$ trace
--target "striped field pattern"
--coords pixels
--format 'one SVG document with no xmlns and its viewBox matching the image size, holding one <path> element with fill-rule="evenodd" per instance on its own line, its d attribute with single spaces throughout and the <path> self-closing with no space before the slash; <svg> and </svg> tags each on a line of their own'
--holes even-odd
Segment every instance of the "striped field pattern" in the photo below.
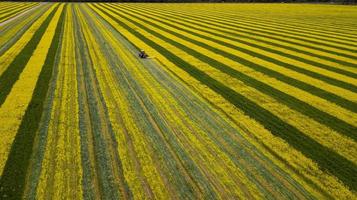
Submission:
<svg viewBox="0 0 357 200">
<path fill-rule="evenodd" d="M 198 4 L 20 3 L 0 2 L 0 199 L 260 199 L 357 199 L 357 6 L 291 4 Z M 150 58 L 138 59 L 138 49 L 145 49 Z"/>
<path fill-rule="evenodd" d="M 30 3 L 23 3 L 5 2 L 0 2 L 0 23 L 12 18 L 13 17 L 28 10 L 37 6 L 38 6 L 39 3 L 34 3 L 36 2 Z"/>
</svg>

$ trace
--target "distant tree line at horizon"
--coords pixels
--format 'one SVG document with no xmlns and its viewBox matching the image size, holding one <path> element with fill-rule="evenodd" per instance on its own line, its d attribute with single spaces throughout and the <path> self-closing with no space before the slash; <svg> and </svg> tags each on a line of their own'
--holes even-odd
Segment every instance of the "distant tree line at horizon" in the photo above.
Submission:
<svg viewBox="0 0 357 200">
<path fill-rule="evenodd" d="M 227 2 L 227 3 L 231 2 L 244 3 L 324 3 L 345 4 L 356 4 L 357 0 L 34 0 L 30 1 L 26 0 L 5 0 L 8 1 L 14 1 L 31 2 L 35 1 L 42 2 L 134 2 L 132 3 L 138 2 L 142 2 L 163 3 L 186 3 L 190 2 L 197 3 L 204 3 L 206 2 L 211 3 L 223 3 Z"/>
</svg>

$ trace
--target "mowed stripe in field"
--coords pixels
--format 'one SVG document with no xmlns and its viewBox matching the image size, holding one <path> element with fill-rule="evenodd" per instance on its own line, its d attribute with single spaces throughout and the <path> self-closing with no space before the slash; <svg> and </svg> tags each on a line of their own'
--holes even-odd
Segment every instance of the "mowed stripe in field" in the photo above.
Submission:
<svg viewBox="0 0 357 200">
<path fill-rule="evenodd" d="M 286 20 L 280 27 L 274 14 L 266 19 L 257 19 L 258 12 L 247 13 L 239 4 L 191 4 L 183 10 L 176 4 L 67 4 L 47 4 L 34 11 L 25 21 L 14 20 L 1 29 L 6 35 L 1 44 L 4 53 L 0 57 L 0 114 L 2 121 L 13 122 L 0 125 L 6 144 L 2 146 L 2 173 L 0 183 L 0 196 L 12 199 L 26 198 L 35 199 L 67 198 L 72 199 L 193 199 L 227 199 L 231 198 L 256 199 L 300 199 L 353 198 L 355 189 L 356 159 L 356 87 L 355 34 L 343 24 L 333 37 L 328 37 L 333 31 L 326 21 L 313 28 L 308 22 L 297 25 L 297 19 Z M 136 54 L 140 48 L 146 49 L 152 59 L 140 60 Z M 9 36 L 17 31 L 18 43 Z M 31 70 L 34 75 L 30 81 L 25 79 Z M 46 50 L 39 54 L 46 39 Z M 248 5 L 249 10 L 258 5 Z"/>
</svg>

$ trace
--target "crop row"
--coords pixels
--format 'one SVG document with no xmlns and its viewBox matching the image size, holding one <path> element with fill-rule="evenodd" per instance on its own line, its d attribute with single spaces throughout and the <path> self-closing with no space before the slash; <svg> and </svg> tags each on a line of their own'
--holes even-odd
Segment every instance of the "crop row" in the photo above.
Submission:
<svg viewBox="0 0 357 200">
<path fill-rule="evenodd" d="M 352 198 L 356 189 L 356 124 L 357 79 L 356 36 L 350 20 L 344 19 L 336 31 L 327 20 L 310 19 L 299 21 L 300 13 L 289 9 L 304 7 L 309 10 L 311 5 L 262 5 L 271 15 L 267 18 L 256 5 L 208 4 L 183 5 L 169 4 L 98 4 L 46 3 L 12 20 L 0 27 L 0 77 L 0 121 L 1 140 L 0 145 L 0 197 L 39 199 L 63 198 L 68 199 L 145 199 L 228 199 L 232 198 L 263 199 L 295 199 Z M 18 14 L 39 4 L 18 3 Z M 145 49 L 151 59 L 137 59 L 138 49 Z M 0 3 L 4 10 L 13 8 L 12 3 Z M 291 18 L 280 19 L 287 11 L 291 12 Z M 314 20 L 322 22 L 314 25 Z"/>
</svg>

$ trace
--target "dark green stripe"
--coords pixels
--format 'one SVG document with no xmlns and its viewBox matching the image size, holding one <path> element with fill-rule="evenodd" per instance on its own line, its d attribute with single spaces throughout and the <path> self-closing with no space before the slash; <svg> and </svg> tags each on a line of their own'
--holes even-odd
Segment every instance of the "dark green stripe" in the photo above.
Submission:
<svg viewBox="0 0 357 200">
<path fill-rule="evenodd" d="M 285 140 L 293 147 L 299 150 L 306 156 L 314 160 L 324 170 L 326 170 L 337 177 L 353 190 L 357 190 L 357 177 L 354 175 L 357 174 L 357 166 L 353 163 L 330 149 L 323 146 L 308 136 L 304 134 L 294 127 L 288 124 L 257 104 L 204 73 L 171 52 L 130 27 L 118 19 L 111 15 L 104 9 L 96 5 L 94 6 L 110 17 L 125 29 L 159 52 L 172 62 L 198 80 L 223 97 L 228 101 L 245 112 L 245 114 L 256 120 L 275 135 Z"/>
<path fill-rule="evenodd" d="M 62 33 L 64 17 L 64 12 L 62 12 L 56 28 L 54 37 L 52 40 L 46 59 L 39 76 L 32 98 L 24 116 L 11 148 L 0 182 L 0 196 L 3 197 L 6 195 L 8 199 L 21 199 L 24 194 L 25 184 L 27 174 L 27 170 L 29 166 L 33 148 L 33 145 L 37 130 L 42 116 L 43 108 L 52 74 L 57 51 L 58 50 L 60 37 Z"/>
<path fill-rule="evenodd" d="M 7 68 L 0 77 L 0 106 L 3 104 L 7 96 L 10 92 L 13 86 L 18 79 L 19 77 L 36 48 L 43 35 L 46 30 L 58 7 L 52 11 L 46 19 L 36 31 L 31 39 L 21 51 L 15 58 L 13 61 Z"/>
<path fill-rule="evenodd" d="M 235 78 L 256 89 L 265 94 L 270 96 L 275 99 L 281 103 L 286 105 L 290 108 L 305 115 L 310 117 L 315 120 L 340 133 L 352 138 L 352 139 L 357 140 L 357 135 L 354 133 L 357 132 L 357 128 L 354 126 L 349 124 L 344 121 L 339 119 L 312 106 L 307 103 L 276 89 L 271 86 L 261 82 L 242 73 L 231 68 L 231 67 L 224 64 L 201 53 L 192 49 L 173 40 L 158 33 L 153 30 L 151 30 L 136 21 L 145 21 L 145 23 L 149 24 L 158 28 L 163 31 L 165 31 L 177 36 L 178 37 L 196 44 L 208 49 L 212 49 L 217 52 L 221 50 L 215 49 L 207 45 L 191 39 L 187 37 L 166 29 L 157 25 L 156 25 L 149 21 L 144 19 L 139 20 L 135 20 L 124 16 L 120 13 L 126 13 L 122 9 L 119 13 L 116 9 L 117 14 L 141 28 L 149 32 L 153 35 L 181 49 L 191 55 L 197 58 L 203 62 L 207 63 L 211 66 Z M 238 62 L 246 66 L 250 66 L 259 69 L 264 69 L 263 67 L 257 64 L 244 59 L 240 57 Z M 356 105 L 353 109 L 357 108 L 357 105 Z M 298 84 L 302 84 L 302 82 Z"/>
<path fill-rule="evenodd" d="M 180 19 L 174 20 L 179 16 L 175 16 L 168 14 L 159 13 L 155 15 L 159 17 L 164 16 L 166 20 L 173 22 L 173 23 L 182 25 L 189 28 L 199 30 L 213 35 L 218 37 L 227 39 L 260 49 L 290 58 L 299 61 L 324 69 L 331 71 L 348 76 L 353 78 L 357 78 L 357 74 L 352 72 L 330 66 L 317 62 L 303 58 L 281 51 L 270 48 L 260 45 L 255 44 L 248 41 L 243 40 L 239 38 L 232 37 L 226 34 L 220 34 L 215 31 L 220 31 L 216 28 L 207 26 L 184 19 L 180 15 Z M 236 49 L 241 49 L 234 45 L 221 41 L 217 41 L 217 43 Z M 326 80 L 323 79 L 321 80 L 334 82 L 334 79 L 328 77 Z M 317 73 L 306 70 L 307 69 L 300 69 L 304 71 L 308 71 L 307 73 L 312 73 L 317 74 Z M 315 76 L 318 77 L 324 75 L 318 74 L 319 75 L 308 74 L 313 77 Z M 154 15 L 154 11 L 150 10 L 150 15 Z M 204 27 L 210 29 L 210 30 L 203 29 L 200 27 Z M 201 37 L 202 35 L 193 32 Z M 171 23 L 170 26 L 177 27 L 172 24 Z M 350 86 L 341 86 L 347 88 Z M 342 81 L 333 83 L 337 84 Z M 192 19 L 186 16 L 187 19 Z M 197 21 L 203 22 L 202 21 L 195 19 Z M 188 23 L 180 22 L 184 21 Z M 209 38 L 206 35 L 205 38 Z M 144 9 L 139 9 L 142 10 Z M 319 78 L 320 79 L 323 77 Z"/>
</svg>

